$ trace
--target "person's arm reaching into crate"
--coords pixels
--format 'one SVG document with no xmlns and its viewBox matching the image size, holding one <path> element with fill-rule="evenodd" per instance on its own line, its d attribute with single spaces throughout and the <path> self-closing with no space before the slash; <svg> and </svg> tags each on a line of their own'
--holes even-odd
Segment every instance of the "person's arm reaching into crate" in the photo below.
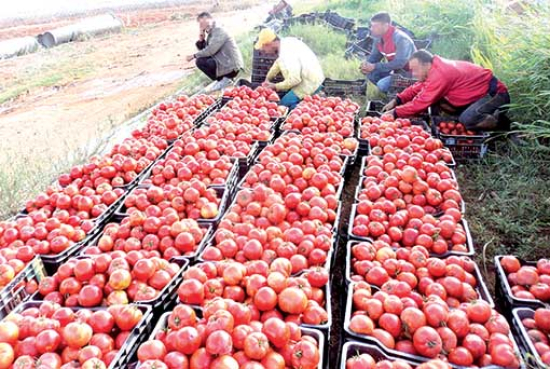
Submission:
<svg viewBox="0 0 550 369">
<path fill-rule="evenodd" d="M 301 66 L 297 60 L 290 60 L 286 61 L 278 60 L 278 68 L 283 76 L 284 80 L 274 85 L 277 91 L 287 91 L 297 86 L 302 82 L 301 71 Z"/>
<path fill-rule="evenodd" d="M 279 63 L 279 59 L 277 59 L 272 66 L 268 72 L 265 79 L 264 86 L 272 89 L 276 89 L 276 85 L 275 84 L 271 82 L 281 71 Z"/>
<path fill-rule="evenodd" d="M 424 111 L 433 104 L 447 105 L 462 110 L 458 120 L 469 130 L 492 130 L 500 126 L 506 127 L 507 120 L 504 114 L 506 107 L 511 101 L 506 86 L 496 78 L 491 70 L 463 61 L 448 60 L 434 55 L 424 50 L 414 53 L 410 61 L 413 76 L 420 81 L 403 92 L 397 95 L 397 99 L 386 106 L 386 110 L 395 117 L 415 116 Z"/>
</svg>

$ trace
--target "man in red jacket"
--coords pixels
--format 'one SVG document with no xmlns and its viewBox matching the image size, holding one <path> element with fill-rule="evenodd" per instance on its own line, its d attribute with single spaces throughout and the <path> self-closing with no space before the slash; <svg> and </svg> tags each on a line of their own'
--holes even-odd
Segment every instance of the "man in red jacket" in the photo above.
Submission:
<svg viewBox="0 0 550 369">
<path fill-rule="evenodd" d="M 499 121 L 505 122 L 503 114 L 507 108 L 503 105 L 510 104 L 510 98 L 506 86 L 493 75 L 492 71 L 468 62 L 449 60 L 433 55 L 427 51 L 421 50 L 414 53 L 409 62 L 414 78 L 420 80 L 402 92 L 385 106 L 383 110 L 397 117 L 403 117 L 414 116 L 425 111 L 430 106 L 438 103 L 454 113 L 459 113 L 459 121 L 465 125 L 468 130 L 493 130 L 499 126 Z"/>
</svg>

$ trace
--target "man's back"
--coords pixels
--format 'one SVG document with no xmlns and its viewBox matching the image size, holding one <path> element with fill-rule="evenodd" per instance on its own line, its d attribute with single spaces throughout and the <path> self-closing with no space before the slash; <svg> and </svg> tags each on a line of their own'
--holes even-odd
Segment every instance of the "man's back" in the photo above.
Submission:
<svg viewBox="0 0 550 369">
<path fill-rule="evenodd" d="M 318 83 L 322 83 L 324 79 L 324 75 L 319 60 L 312 50 L 304 43 L 299 39 L 292 37 L 281 38 L 281 43 L 279 55 L 280 62 L 285 66 L 289 67 L 292 65 L 299 65 L 301 70 L 300 72 L 303 79 Z"/>
</svg>

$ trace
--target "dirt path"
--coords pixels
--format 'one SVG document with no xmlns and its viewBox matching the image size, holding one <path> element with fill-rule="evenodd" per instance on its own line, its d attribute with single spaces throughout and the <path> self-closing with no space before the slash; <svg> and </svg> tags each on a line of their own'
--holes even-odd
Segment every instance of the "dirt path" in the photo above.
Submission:
<svg viewBox="0 0 550 369">
<path fill-rule="evenodd" d="M 199 9 L 188 7 L 150 11 L 144 10 L 121 16 L 129 26 L 122 33 L 88 41 L 68 44 L 36 53 L 0 62 L 0 94 L 12 93 L 19 96 L 0 105 L 0 153 L 2 157 L 13 157 L 24 158 L 37 152 L 54 158 L 62 157 L 105 131 L 106 127 L 119 124 L 160 98 L 176 91 L 181 84 L 181 79 L 193 68 L 192 64 L 184 62 L 184 57 L 193 52 L 197 26 L 191 14 L 195 14 Z M 216 14 L 219 21 L 235 35 L 246 32 L 265 17 L 269 6 L 263 5 L 241 10 Z"/>
</svg>

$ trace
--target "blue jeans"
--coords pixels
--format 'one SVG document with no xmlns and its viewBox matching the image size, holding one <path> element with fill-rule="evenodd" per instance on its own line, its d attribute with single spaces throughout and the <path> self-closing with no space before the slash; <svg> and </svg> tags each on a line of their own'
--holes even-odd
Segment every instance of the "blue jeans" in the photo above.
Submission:
<svg viewBox="0 0 550 369">
<path fill-rule="evenodd" d="M 389 72 L 385 72 L 373 71 L 368 75 L 368 79 L 377 86 L 380 91 L 384 93 L 388 93 L 390 89 L 392 80 L 392 74 Z M 410 72 L 394 71 L 394 73 L 397 73 L 407 78 L 411 78 L 412 76 Z"/>
<path fill-rule="evenodd" d="M 369 81 L 376 85 L 381 92 L 386 93 L 389 91 L 391 84 L 391 76 L 390 72 L 380 72 L 375 70 L 371 72 L 370 72 L 368 76 Z"/>
<path fill-rule="evenodd" d="M 301 100 L 291 89 L 289 92 L 284 95 L 280 102 L 280 105 L 286 106 L 290 109 L 292 110 L 293 109 L 298 105 Z M 317 94 L 321 91 L 322 87 L 321 85 L 313 94 L 313 95 Z"/>
</svg>

